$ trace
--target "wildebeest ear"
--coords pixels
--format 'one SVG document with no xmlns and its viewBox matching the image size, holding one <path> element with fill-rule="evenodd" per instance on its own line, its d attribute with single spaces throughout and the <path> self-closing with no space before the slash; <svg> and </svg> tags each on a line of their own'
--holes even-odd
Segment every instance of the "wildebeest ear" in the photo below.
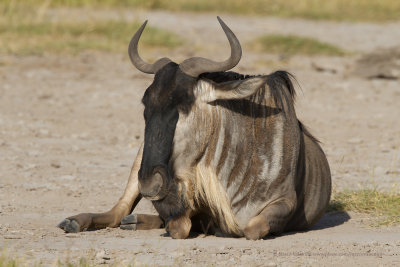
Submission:
<svg viewBox="0 0 400 267">
<path fill-rule="evenodd" d="M 257 76 L 259 77 L 254 77 L 241 80 L 230 81 L 221 83 L 217 83 L 210 81 L 206 81 L 211 88 L 200 97 L 207 102 L 211 102 L 217 100 L 240 99 L 245 98 L 252 95 L 257 92 L 260 87 L 265 85 L 267 80 L 268 76 Z"/>
</svg>

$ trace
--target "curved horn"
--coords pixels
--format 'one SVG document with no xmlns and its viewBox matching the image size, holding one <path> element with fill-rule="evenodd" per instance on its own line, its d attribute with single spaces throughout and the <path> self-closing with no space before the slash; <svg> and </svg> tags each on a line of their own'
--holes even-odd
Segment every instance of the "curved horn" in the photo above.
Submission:
<svg viewBox="0 0 400 267">
<path fill-rule="evenodd" d="M 147 23 L 147 19 L 133 36 L 130 42 L 128 50 L 129 56 L 133 65 L 139 70 L 145 73 L 152 74 L 154 74 L 162 67 L 170 62 L 171 62 L 171 60 L 167 58 L 162 58 L 158 60 L 153 64 L 146 63 L 139 55 L 138 50 L 138 43 L 142 33 Z"/>
<path fill-rule="evenodd" d="M 181 70 L 185 73 L 193 77 L 196 77 L 202 73 L 207 72 L 212 72 L 225 71 L 230 69 L 236 66 L 240 60 L 242 53 L 241 46 L 238 40 L 235 35 L 223 21 L 222 21 L 218 15 L 217 18 L 227 37 L 230 44 L 231 50 L 231 56 L 226 60 L 222 62 L 217 62 L 207 59 L 199 57 L 195 57 L 191 58 L 185 60 L 179 65 Z"/>
</svg>

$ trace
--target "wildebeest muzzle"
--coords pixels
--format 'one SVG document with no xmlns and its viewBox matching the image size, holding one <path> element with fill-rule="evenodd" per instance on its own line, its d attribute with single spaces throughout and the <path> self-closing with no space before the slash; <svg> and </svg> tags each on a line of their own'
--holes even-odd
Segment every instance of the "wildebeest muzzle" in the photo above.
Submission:
<svg viewBox="0 0 400 267">
<path fill-rule="evenodd" d="M 139 190 L 142 196 L 150 200 L 161 200 L 166 196 L 168 192 L 167 187 L 168 189 L 168 172 L 166 167 L 160 165 L 153 168 L 153 170 L 150 175 L 143 176 L 139 175 Z"/>
</svg>

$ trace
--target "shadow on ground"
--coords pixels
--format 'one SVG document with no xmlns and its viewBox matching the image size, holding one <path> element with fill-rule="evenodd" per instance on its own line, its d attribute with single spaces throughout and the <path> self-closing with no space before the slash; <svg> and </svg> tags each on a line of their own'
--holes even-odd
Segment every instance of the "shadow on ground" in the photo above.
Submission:
<svg viewBox="0 0 400 267">
<path fill-rule="evenodd" d="M 347 212 L 341 211 L 334 211 L 332 212 L 327 212 L 313 227 L 308 230 L 302 231 L 296 231 L 286 232 L 281 234 L 275 235 L 269 235 L 263 238 L 265 240 L 270 239 L 274 239 L 280 236 L 286 236 L 304 232 L 306 232 L 318 230 L 322 230 L 328 228 L 339 226 L 347 221 L 351 218 L 349 214 Z"/>
<path fill-rule="evenodd" d="M 310 230 L 319 230 L 334 227 L 342 224 L 349 220 L 351 218 L 347 212 L 341 211 L 337 212 L 333 211 L 335 212 L 330 212 L 325 214 L 321 219 L 321 220 L 316 223 Z"/>
</svg>

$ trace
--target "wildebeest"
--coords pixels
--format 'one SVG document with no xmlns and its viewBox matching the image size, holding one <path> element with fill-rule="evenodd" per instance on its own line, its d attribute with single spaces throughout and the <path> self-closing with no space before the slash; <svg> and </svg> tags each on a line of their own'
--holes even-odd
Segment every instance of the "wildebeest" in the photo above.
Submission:
<svg viewBox="0 0 400 267">
<path fill-rule="evenodd" d="M 129 56 L 134 66 L 142 72 L 155 75 L 153 82 L 147 89 L 143 97 L 145 125 L 144 141 L 134 162 L 126 189 L 119 201 L 110 211 L 103 213 L 85 213 L 70 217 L 61 222 L 58 226 L 68 232 L 119 226 L 128 229 L 148 229 L 165 227 L 173 238 L 187 238 L 191 229 L 195 228 L 231 236 L 244 236 L 249 239 L 259 239 L 270 233 L 308 229 L 321 218 L 329 202 L 331 191 L 331 180 L 328 162 L 318 142 L 297 119 L 294 107 L 295 91 L 292 82 L 293 77 L 283 70 L 267 75 L 244 75 L 232 72 L 226 72 L 238 64 L 242 53 L 239 41 L 222 20 L 217 17 L 231 45 L 231 57 L 225 61 L 219 62 L 197 57 L 186 59 L 179 65 L 166 58 L 160 59 L 153 64 L 146 63 L 138 54 L 138 43 L 147 21 L 136 32 L 129 45 Z M 159 215 L 130 214 L 142 197 L 151 200 Z"/>
</svg>

